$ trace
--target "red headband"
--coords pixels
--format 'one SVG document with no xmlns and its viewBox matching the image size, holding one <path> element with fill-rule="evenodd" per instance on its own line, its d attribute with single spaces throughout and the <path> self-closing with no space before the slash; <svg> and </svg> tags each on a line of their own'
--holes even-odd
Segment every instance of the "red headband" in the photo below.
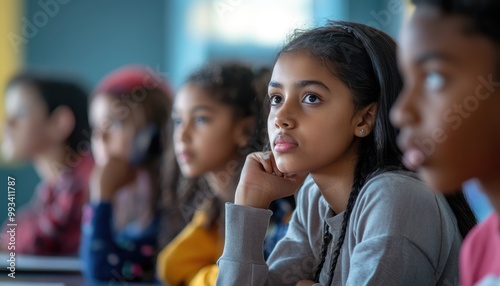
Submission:
<svg viewBox="0 0 500 286">
<path fill-rule="evenodd" d="M 110 94 L 120 96 L 134 92 L 141 89 L 151 90 L 152 89 L 158 89 L 167 95 L 171 100 L 173 97 L 170 86 L 165 78 L 153 70 L 152 68 L 144 66 L 133 65 L 131 66 L 125 66 L 117 69 L 105 76 L 97 86 L 93 93 L 93 97 L 99 94 Z"/>
</svg>

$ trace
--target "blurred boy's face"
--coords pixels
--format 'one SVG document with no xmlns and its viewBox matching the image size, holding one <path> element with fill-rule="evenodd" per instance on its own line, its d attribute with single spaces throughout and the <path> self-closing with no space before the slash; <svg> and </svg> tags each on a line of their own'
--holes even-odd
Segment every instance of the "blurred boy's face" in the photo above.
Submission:
<svg viewBox="0 0 500 286">
<path fill-rule="evenodd" d="M 2 154 L 3 158 L 7 161 L 28 160 L 32 159 L 43 151 L 49 143 L 47 128 L 49 121 L 48 112 L 45 104 L 38 94 L 37 90 L 31 86 L 23 84 L 16 84 L 7 90 L 5 98 L 5 118 L 3 131 Z"/>
<path fill-rule="evenodd" d="M 486 36 L 468 32 L 464 18 L 457 16 L 447 16 L 432 8 L 418 8 L 409 23 L 402 31 L 399 55 L 399 63 L 404 79 L 404 88 L 391 113 L 392 124 L 402 129 L 397 142 L 404 153 L 404 161 L 407 166 L 418 171 L 422 178 L 433 187 L 444 192 L 456 190 L 466 180 L 477 176 L 485 184 L 497 178 L 500 167 L 500 80 L 496 69 L 498 64 L 497 51 L 493 44 Z"/>
</svg>

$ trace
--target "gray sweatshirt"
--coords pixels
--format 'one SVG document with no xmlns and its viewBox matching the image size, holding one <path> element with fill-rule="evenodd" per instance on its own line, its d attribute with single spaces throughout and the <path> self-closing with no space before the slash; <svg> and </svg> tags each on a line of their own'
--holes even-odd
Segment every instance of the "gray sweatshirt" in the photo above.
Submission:
<svg viewBox="0 0 500 286">
<path fill-rule="evenodd" d="M 345 239 L 337 265 L 332 285 L 350 285 L 354 286 L 367 285 L 458 285 L 458 260 L 459 250 L 462 240 L 454 214 L 442 195 L 434 193 L 410 172 L 389 172 L 377 176 L 368 181 L 360 192 L 349 221 Z M 308 177 L 298 193 L 297 208 L 292 217 L 285 237 L 279 242 L 266 263 L 263 257 L 263 243 L 271 211 L 226 203 L 226 238 L 224 252 L 218 262 L 219 266 L 217 285 L 239 286 L 256 285 L 294 285 L 301 279 L 313 280 L 316 267 L 320 258 L 320 251 L 323 239 L 323 225 L 326 220 L 333 238 L 329 246 L 328 254 L 320 275 L 320 285 L 326 285 L 330 266 L 330 258 L 341 229 L 344 212 L 334 215 L 312 179 Z"/>
</svg>

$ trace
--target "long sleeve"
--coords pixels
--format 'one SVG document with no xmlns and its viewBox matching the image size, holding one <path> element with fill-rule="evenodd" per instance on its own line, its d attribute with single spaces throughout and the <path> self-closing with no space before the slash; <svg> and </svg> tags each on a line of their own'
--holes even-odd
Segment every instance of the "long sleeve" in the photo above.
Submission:
<svg viewBox="0 0 500 286">
<path fill-rule="evenodd" d="M 154 219 L 149 226 L 144 229 L 138 230 L 132 225 L 119 233 L 114 233 L 112 225 L 112 207 L 110 203 L 106 202 L 102 202 L 95 205 L 87 205 L 85 210 L 84 219 L 82 226 L 82 241 L 80 253 L 82 259 L 84 275 L 92 279 L 120 281 L 126 280 L 135 281 L 149 281 L 154 279 L 155 261 L 155 256 L 157 247 L 158 225 L 158 220 Z"/>
<path fill-rule="evenodd" d="M 172 286 L 179 285 L 212 285 L 214 284 L 218 269 L 216 262 L 222 251 L 221 239 L 217 225 L 207 230 L 204 224 L 206 217 L 202 211 L 198 211 L 191 222 L 175 239 L 160 252 L 157 261 L 157 266 L 158 276 L 160 280 Z"/>
<path fill-rule="evenodd" d="M 224 252 L 218 262 L 220 269 L 216 285 L 294 285 L 302 279 L 312 279 L 315 266 L 315 258 L 305 224 L 307 213 L 308 198 L 307 193 L 311 187 L 315 187 L 314 182 L 310 180 L 301 187 L 297 203 L 298 207 L 291 218 L 286 236 L 277 244 L 266 263 L 263 256 L 263 244 L 267 228 L 272 211 L 226 203 L 226 242 Z M 319 210 L 317 209 L 308 215 L 316 217 L 319 225 Z"/>
</svg>

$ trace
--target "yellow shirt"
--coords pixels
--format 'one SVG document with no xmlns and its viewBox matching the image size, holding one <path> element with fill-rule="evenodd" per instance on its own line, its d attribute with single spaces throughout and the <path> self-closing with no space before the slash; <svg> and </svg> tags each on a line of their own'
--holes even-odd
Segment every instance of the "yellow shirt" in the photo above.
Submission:
<svg viewBox="0 0 500 286">
<path fill-rule="evenodd" d="M 157 259 L 157 270 L 159 279 L 163 282 L 171 286 L 184 285 L 215 285 L 218 269 L 216 263 L 218 259 L 222 254 L 224 243 L 219 233 L 218 226 L 207 229 L 204 225 L 207 219 L 206 214 L 201 211 L 197 211 L 192 220 L 175 239 L 160 252 Z"/>
</svg>

